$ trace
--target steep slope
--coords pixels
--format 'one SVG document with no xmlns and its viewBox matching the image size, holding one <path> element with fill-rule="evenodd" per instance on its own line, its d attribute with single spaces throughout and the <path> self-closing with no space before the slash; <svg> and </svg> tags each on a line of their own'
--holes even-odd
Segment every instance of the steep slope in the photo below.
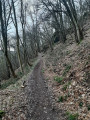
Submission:
<svg viewBox="0 0 90 120">
<path fill-rule="evenodd" d="M 44 58 L 44 71 L 48 81 L 48 86 L 52 89 L 55 96 L 56 106 L 58 106 L 58 108 L 63 108 L 67 111 L 73 113 L 78 113 L 79 115 L 78 119 L 81 120 L 89 120 L 90 118 L 90 21 L 88 21 L 86 25 L 85 23 L 84 30 L 84 34 L 85 36 L 83 41 L 78 45 L 74 42 L 73 37 L 73 36 L 74 35 L 68 35 L 68 39 L 66 43 L 67 44 L 58 43 L 55 46 L 53 51 L 47 51 L 47 53 L 45 57 Z M 72 36 L 72 40 L 71 37 L 71 36 Z"/>
</svg>

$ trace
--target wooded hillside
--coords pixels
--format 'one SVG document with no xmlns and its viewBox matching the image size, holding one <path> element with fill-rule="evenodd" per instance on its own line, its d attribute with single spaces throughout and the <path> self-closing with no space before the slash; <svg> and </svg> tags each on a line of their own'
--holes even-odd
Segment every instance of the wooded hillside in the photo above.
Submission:
<svg viewBox="0 0 90 120">
<path fill-rule="evenodd" d="M 21 80 L 25 74 L 26 76 L 35 66 L 38 60 L 42 60 L 44 63 L 44 67 L 41 61 L 34 71 L 32 76 L 34 75 L 38 77 L 32 78 L 33 79 L 38 78 L 39 83 L 39 73 L 40 73 L 40 80 L 44 79 L 41 74 L 40 70 L 46 75 L 49 80 L 50 84 L 53 87 L 47 86 L 53 89 L 57 90 L 57 85 L 59 88 L 60 96 L 54 90 L 56 102 L 59 96 L 59 102 L 63 101 L 65 96 L 64 94 L 68 94 L 68 88 L 72 91 L 78 91 L 74 86 L 80 86 L 86 90 L 85 96 L 89 96 L 88 93 L 88 87 L 90 83 L 89 78 L 89 71 L 90 65 L 89 67 L 90 54 L 89 50 L 90 38 L 90 0 L 0 0 L 0 90 L 7 89 L 10 85 L 15 84 L 17 87 L 17 81 L 22 81 L 24 82 L 19 82 L 20 86 L 18 87 L 24 88 L 26 77 L 25 80 Z M 79 100 L 78 104 L 80 103 L 81 107 L 83 102 L 86 112 L 84 110 L 84 117 L 80 114 L 82 113 L 77 106 L 77 98 L 75 98 L 76 102 L 70 101 L 67 96 L 68 101 L 73 102 L 77 107 L 74 109 L 67 107 L 69 103 L 66 102 L 63 106 L 73 112 L 78 111 L 80 116 L 78 120 L 89 120 L 88 116 L 90 114 L 87 110 L 88 107 L 90 110 L 90 103 L 88 103 L 89 108 L 87 105 L 86 99 L 89 101 L 90 98 L 85 98 L 85 100 Z M 86 82 L 86 86 L 82 87 L 82 83 Z M 67 119 L 70 120 L 77 120 L 77 118 L 73 119 Z M 36 86 L 37 95 L 39 90 L 38 90 Z M 65 82 L 62 85 L 61 83 L 61 81 Z M 82 78 L 86 80 L 82 82 Z M 40 71 L 36 72 L 37 68 Z M 75 95 L 72 95 L 74 100 Z M 79 96 L 79 92 L 77 94 L 76 96 Z M 45 92 L 46 89 L 41 91 Z M 75 85 L 72 85 L 74 81 Z M 63 86 L 63 92 L 61 91 Z M 45 85 L 42 83 L 43 87 Z M 70 105 L 74 107 L 76 106 Z"/>
</svg>

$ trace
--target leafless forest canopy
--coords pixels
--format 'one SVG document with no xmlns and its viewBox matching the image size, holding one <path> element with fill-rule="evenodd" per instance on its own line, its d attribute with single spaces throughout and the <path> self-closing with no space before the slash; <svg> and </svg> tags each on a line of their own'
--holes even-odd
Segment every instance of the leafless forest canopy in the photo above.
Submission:
<svg viewBox="0 0 90 120">
<path fill-rule="evenodd" d="M 67 39 L 67 35 L 70 34 L 70 36 L 73 32 L 75 36 L 75 41 L 78 45 L 83 39 L 83 35 L 84 37 L 83 30 L 83 26 L 85 22 L 90 16 L 90 0 L 33 0 L 35 1 L 27 0 L 0 0 L 0 81 L 4 80 L 2 79 L 7 79 L 13 76 L 13 77 L 17 77 L 17 75 L 14 71 L 18 68 L 20 68 L 20 72 L 23 73 L 24 71 L 25 66 L 30 65 L 30 60 L 34 58 L 38 55 L 38 52 L 45 52 L 49 47 L 52 51 L 54 43 L 61 41 L 64 45 Z"/>
</svg>

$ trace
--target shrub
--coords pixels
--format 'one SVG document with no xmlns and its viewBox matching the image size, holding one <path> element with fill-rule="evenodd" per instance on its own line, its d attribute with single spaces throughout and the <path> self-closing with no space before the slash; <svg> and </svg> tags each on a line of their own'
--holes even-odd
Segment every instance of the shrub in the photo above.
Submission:
<svg viewBox="0 0 90 120">
<path fill-rule="evenodd" d="M 64 97 L 62 96 L 60 96 L 58 100 L 58 102 L 63 102 L 64 101 Z"/>
<path fill-rule="evenodd" d="M 2 118 L 5 114 L 5 112 L 1 110 L 0 111 L 0 118 Z"/>
</svg>

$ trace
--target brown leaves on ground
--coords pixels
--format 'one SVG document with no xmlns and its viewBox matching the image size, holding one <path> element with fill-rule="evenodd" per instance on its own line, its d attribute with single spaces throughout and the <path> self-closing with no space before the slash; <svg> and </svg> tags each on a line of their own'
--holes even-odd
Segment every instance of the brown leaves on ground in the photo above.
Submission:
<svg viewBox="0 0 90 120">
<path fill-rule="evenodd" d="M 78 113 L 79 115 L 79 120 L 89 120 L 90 118 L 90 80 L 90 29 L 87 30 L 89 31 L 85 31 L 87 36 L 88 37 L 85 37 L 83 41 L 78 45 L 73 41 L 69 40 L 68 39 L 66 44 L 59 44 L 54 47 L 54 51 L 52 52 L 48 51 L 46 56 L 44 60 L 44 64 L 45 74 L 48 80 L 48 86 L 52 88 L 55 96 L 56 104 L 60 109 L 61 107 L 68 111 L 70 111 L 74 113 Z M 55 76 L 64 77 L 64 81 L 61 85 L 57 83 L 54 79 Z M 61 103 L 57 102 L 60 97 L 60 96 L 64 97 L 67 99 L 62 102 Z M 87 28 L 87 25 L 86 24 L 84 29 Z M 90 23 L 89 21 L 88 28 L 89 26 L 90 28 Z M 70 44 L 71 43 L 73 44 Z M 72 67 L 69 67 L 70 66 Z"/>
</svg>

